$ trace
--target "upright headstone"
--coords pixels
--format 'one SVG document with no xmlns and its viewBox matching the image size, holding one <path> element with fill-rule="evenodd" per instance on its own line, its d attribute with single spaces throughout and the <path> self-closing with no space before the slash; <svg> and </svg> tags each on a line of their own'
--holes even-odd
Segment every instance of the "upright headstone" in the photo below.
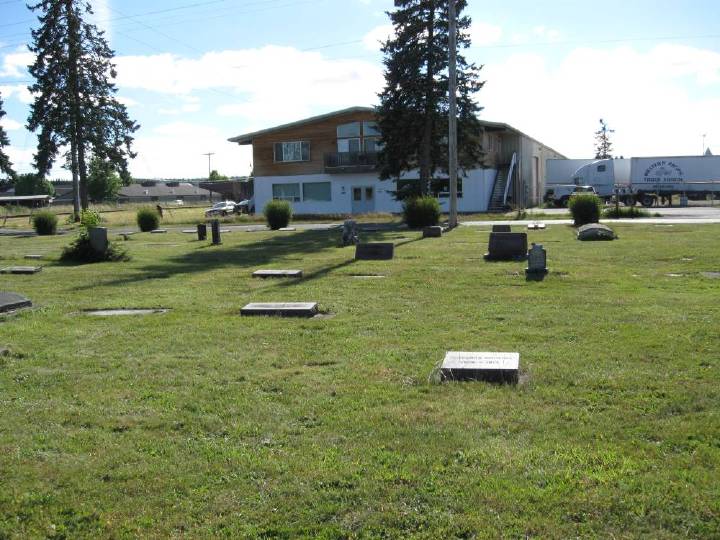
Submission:
<svg viewBox="0 0 720 540">
<path fill-rule="evenodd" d="M 512 232 L 511 230 L 511 226 L 509 225 L 493 225 L 492 228 L 492 232 L 508 233 Z"/>
<path fill-rule="evenodd" d="M 484 257 L 486 260 L 493 261 L 523 260 L 527 257 L 527 233 L 491 232 L 489 240 L 488 251 Z"/>
<path fill-rule="evenodd" d="M 365 243 L 356 245 L 355 260 L 388 260 L 393 259 L 394 253 L 394 243 Z"/>
<path fill-rule="evenodd" d="M 546 264 L 546 252 L 542 245 L 533 243 L 532 246 L 528 252 L 528 266 L 526 269 L 526 274 L 537 276 L 548 274 L 548 270 Z"/>
<path fill-rule="evenodd" d="M 206 240 L 207 236 L 207 228 L 206 224 L 202 223 L 204 224 L 198 224 L 197 227 L 197 231 L 198 241 L 202 241 Z"/>
<path fill-rule="evenodd" d="M 105 253 L 108 247 L 107 228 L 101 227 L 94 227 L 88 229 L 88 233 L 91 247 L 97 253 Z"/>
<path fill-rule="evenodd" d="M 359 243 L 359 241 L 356 222 L 353 220 L 347 220 L 343 223 L 342 236 L 342 244 L 344 248 L 344 246 L 355 245 Z"/>
<path fill-rule="evenodd" d="M 219 220 L 211 220 L 212 243 L 214 245 L 219 245 L 221 242 L 220 231 L 220 227 Z"/>
<path fill-rule="evenodd" d="M 443 231 L 443 226 L 431 226 L 423 228 L 423 238 L 433 238 L 442 237 Z"/>
</svg>

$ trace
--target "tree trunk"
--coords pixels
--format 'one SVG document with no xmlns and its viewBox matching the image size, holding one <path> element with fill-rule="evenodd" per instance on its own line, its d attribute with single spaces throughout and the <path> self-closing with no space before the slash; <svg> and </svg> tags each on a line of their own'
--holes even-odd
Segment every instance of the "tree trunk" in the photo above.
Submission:
<svg viewBox="0 0 720 540">
<path fill-rule="evenodd" d="M 434 33 L 435 11 L 435 3 L 431 2 L 427 23 L 427 62 L 425 96 L 424 127 L 422 141 L 420 160 L 420 182 L 421 194 L 424 196 L 428 194 L 430 190 L 431 170 L 431 151 L 434 110 L 434 74 L 433 49 Z"/>
<path fill-rule="evenodd" d="M 78 51 L 79 31 L 79 22 L 76 14 L 73 9 L 73 0 L 65 0 L 65 8 L 68 27 L 68 59 L 69 67 L 68 82 L 72 93 L 73 126 L 71 145 L 74 149 L 73 156 L 75 163 L 73 167 L 73 179 L 75 188 L 76 176 L 79 176 L 79 193 L 80 203 L 83 210 L 87 210 L 87 193 L 86 170 L 85 165 L 81 107 L 80 106 L 80 96 L 78 67 L 79 55 Z"/>
<path fill-rule="evenodd" d="M 78 174 L 78 168 L 77 151 L 74 139 L 71 139 L 71 166 L 73 190 L 73 220 L 77 223 L 80 219 L 80 194 Z"/>
</svg>

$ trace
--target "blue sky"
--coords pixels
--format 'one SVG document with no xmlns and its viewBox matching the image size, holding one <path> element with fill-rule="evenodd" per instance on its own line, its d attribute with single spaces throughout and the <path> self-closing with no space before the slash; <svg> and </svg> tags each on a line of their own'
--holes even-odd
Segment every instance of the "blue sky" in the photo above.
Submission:
<svg viewBox="0 0 720 540">
<path fill-rule="evenodd" d="M 200 154 L 215 151 L 213 167 L 229 175 L 248 174 L 252 160 L 248 150 L 226 142 L 227 137 L 353 105 L 372 105 L 382 85 L 382 63 L 376 40 L 387 35 L 389 21 L 384 12 L 392 8 L 391 0 L 122 0 L 94 0 L 97 23 L 106 29 L 117 55 L 119 94 L 142 127 L 137 136 L 138 157 L 130 168 L 137 177 L 195 177 L 207 174 L 207 160 Z M 593 149 L 593 132 L 602 116 L 615 130 L 616 152 L 625 155 L 683 155 L 700 153 L 703 138 L 714 153 L 720 153 L 720 19 L 720 1 L 549 1 L 482 2 L 469 0 L 468 14 L 473 17 L 473 48 L 465 54 L 484 67 L 485 88 L 476 96 L 486 119 L 510 123 L 570 157 L 589 157 Z M 21 172 L 29 169 L 36 138 L 24 130 L 30 96 L 23 89 L 29 82 L 24 67 L 31 59 L 23 48 L 35 19 L 22 0 L 0 0 L 0 87 L 8 114 L 3 123 L 11 139 L 10 155 Z M 55 176 L 67 176 L 67 172 L 56 168 Z"/>
</svg>

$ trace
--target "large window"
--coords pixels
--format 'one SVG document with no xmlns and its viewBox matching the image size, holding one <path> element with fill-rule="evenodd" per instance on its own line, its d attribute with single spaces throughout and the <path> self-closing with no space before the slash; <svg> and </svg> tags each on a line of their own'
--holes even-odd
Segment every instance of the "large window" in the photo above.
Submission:
<svg viewBox="0 0 720 540">
<path fill-rule="evenodd" d="M 351 123 L 343 124 L 337 126 L 337 138 L 352 138 L 361 136 L 361 126 L 360 122 L 353 122 Z"/>
<path fill-rule="evenodd" d="M 274 162 L 289 162 L 310 161 L 310 145 L 308 141 L 295 141 L 293 142 L 282 142 L 274 144 Z"/>
<path fill-rule="evenodd" d="M 300 202 L 300 183 L 289 183 L 287 184 L 273 184 L 272 188 L 273 194 L 273 199 L 287 200 L 293 202 Z"/>
<path fill-rule="evenodd" d="M 331 201 L 331 182 L 307 182 L 303 184 L 303 201 Z"/>
<path fill-rule="evenodd" d="M 375 153 L 381 150 L 382 146 L 380 142 L 380 133 L 376 122 L 367 121 L 342 124 L 337 126 L 337 151 L 340 153 L 356 153 L 360 152 Z"/>
</svg>

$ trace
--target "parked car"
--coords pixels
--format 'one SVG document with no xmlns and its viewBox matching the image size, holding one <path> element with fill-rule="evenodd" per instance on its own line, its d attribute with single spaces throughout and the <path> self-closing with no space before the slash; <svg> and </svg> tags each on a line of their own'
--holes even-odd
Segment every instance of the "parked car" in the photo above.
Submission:
<svg viewBox="0 0 720 540">
<path fill-rule="evenodd" d="M 209 209 L 205 211 L 205 217 L 220 216 L 227 216 L 235 211 L 236 203 L 233 201 L 224 201 L 216 203 Z"/>
<path fill-rule="evenodd" d="M 544 201 L 547 203 L 552 203 L 558 207 L 563 207 L 567 206 L 571 196 L 588 193 L 597 195 L 596 189 L 592 186 L 582 186 L 572 184 L 574 185 L 554 185 L 547 189 Z"/>
<path fill-rule="evenodd" d="M 176 199 L 174 202 L 175 205 L 179 206 L 183 206 L 184 204 L 184 200 L 182 199 Z"/>
<path fill-rule="evenodd" d="M 254 201 L 251 199 L 246 199 L 235 204 L 234 213 L 239 214 L 244 214 L 242 213 L 248 214 L 254 212 Z"/>
</svg>

